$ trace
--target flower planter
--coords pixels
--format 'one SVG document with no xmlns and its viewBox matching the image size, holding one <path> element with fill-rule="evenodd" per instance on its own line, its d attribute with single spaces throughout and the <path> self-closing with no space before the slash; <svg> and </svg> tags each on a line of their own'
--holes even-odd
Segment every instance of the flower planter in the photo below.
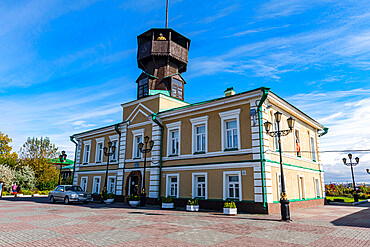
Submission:
<svg viewBox="0 0 370 247">
<path fill-rule="evenodd" d="M 114 199 L 107 199 L 103 201 L 105 202 L 103 203 L 108 204 L 112 204 L 114 201 Z"/>
<path fill-rule="evenodd" d="M 228 215 L 237 215 L 237 208 L 223 208 L 223 214 Z"/>
<path fill-rule="evenodd" d="M 34 194 L 31 196 L 35 197 L 39 197 L 41 195 L 39 194 Z"/>
<path fill-rule="evenodd" d="M 162 209 L 173 209 L 174 207 L 174 203 L 162 203 Z"/>
<path fill-rule="evenodd" d="M 199 205 L 186 205 L 186 211 L 199 211 Z"/>
<path fill-rule="evenodd" d="M 129 201 L 129 205 L 133 207 L 137 207 L 140 203 L 140 201 Z"/>
<path fill-rule="evenodd" d="M 16 194 L 16 197 L 23 197 L 23 194 Z"/>
</svg>

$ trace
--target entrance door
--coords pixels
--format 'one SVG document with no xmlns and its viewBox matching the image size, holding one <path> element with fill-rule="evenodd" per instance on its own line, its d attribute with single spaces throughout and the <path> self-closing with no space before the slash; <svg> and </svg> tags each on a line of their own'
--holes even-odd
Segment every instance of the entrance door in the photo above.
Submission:
<svg viewBox="0 0 370 247">
<path fill-rule="evenodd" d="M 133 195 L 138 195 L 139 190 L 138 185 L 139 187 L 139 176 L 135 175 L 134 175 L 130 177 L 130 193 L 128 194 Z"/>
</svg>

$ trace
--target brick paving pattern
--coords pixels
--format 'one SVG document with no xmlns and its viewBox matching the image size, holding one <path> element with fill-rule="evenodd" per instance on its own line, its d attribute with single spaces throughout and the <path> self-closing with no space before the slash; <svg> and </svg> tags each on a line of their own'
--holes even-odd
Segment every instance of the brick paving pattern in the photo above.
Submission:
<svg viewBox="0 0 370 247">
<path fill-rule="evenodd" d="M 124 204 L 107 205 L 94 203 L 86 205 L 79 204 L 65 205 L 60 203 L 50 204 L 46 198 L 26 199 L 4 199 L 0 199 L 0 246 L 36 246 L 41 247 L 54 246 L 137 246 L 273 246 L 370 246 L 370 203 L 355 207 L 349 206 L 324 206 L 306 209 L 302 209 L 291 212 L 292 222 L 280 222 L 280 214 L 270 215 L 263 215 L 241 214 L 237 216 L 226 216 L 218 212 L 188 212 L 177 210 L 161 210 L 153 207 L 143 208 L 131 208 Z"/>
</svg>

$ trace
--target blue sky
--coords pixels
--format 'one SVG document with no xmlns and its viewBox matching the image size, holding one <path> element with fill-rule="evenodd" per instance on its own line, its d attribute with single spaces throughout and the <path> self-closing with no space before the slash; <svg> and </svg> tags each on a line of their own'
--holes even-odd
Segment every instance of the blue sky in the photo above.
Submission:
<svg viewBox="0 0 370 247">
<path fill-rule="evenodd" d="M 295 105 L 330 129 L 330 133 L 319 141 L 321 150 L 370 149 L 370 13 L 367 1 L 292 0 L 266 1 L 220 1 L 170 0 L 169 26 L 191 39 L 188 70 L 183 76 L 187 81 L 185 92 L 186 101 L 192 103 L 221 96 L 226 88 L 232 86 L 238 92 L 266 86 Z M 136 79 L 140 73 L 136 61 L 136 36 L 152 27 L 163 27 L 165 18 L 165 0 L 117 1 L 61 1 L 40 0 L 36 1 L 0 1 L 0 107 L 1 111 L 0 130 L 13 138 L 13 147 L 17 152 L 28 136 L 47 136 L 62 149 L 66 150 L 69 157 L 74 157 L 73 146 L 68 137 L 74 133 L 121 121 L 121 103 L 136 99 Z M 348 153 L 322 153 L 322 159 L 326 173 L 326 181 L 350 181 L 349 170 L 340 161 Z M 357 181 L 370 182 L 370 176 L 364 173 L 366 168 L 370 168 L 370 153 L 354 153 L 362 163 L 355 169 Z"/>
</svg>

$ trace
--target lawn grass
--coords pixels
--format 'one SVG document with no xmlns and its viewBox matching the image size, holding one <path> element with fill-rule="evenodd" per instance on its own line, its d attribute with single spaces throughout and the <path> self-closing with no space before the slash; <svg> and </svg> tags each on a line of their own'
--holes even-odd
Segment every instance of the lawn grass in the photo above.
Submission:
<svg viewBox="0 0 370 247">
<path fill-rule="evenodd" d="M 326 196 L 326 199 L 329 200 L 333 201 L 335 199 L 343 199 L 344 201 L 344 202 L 348 203 L 352 203 L 354 202 L 354 198 L 350 197 L 338 196 Z M 366 199 L 364 199 L 359 199 L 359 201 L 362 201 Z"/>
</svg>

